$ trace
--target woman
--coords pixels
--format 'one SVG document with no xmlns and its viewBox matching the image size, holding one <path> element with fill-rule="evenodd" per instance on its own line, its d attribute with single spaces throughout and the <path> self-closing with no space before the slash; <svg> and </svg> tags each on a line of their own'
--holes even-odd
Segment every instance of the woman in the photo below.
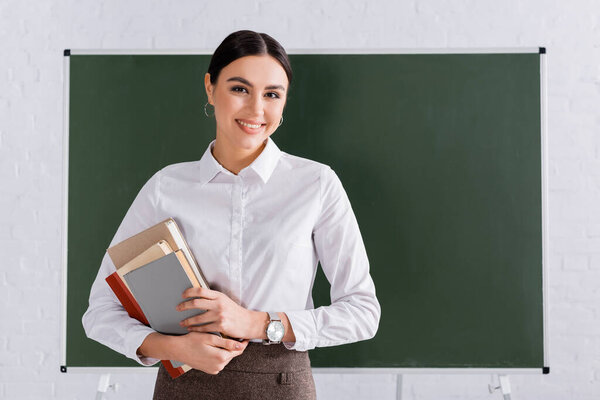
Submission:
<svg viewBox="0 0 600 400">
<path fill-rule="evenodd" d="M 178 310 L 200 309 L 206 312 L 181 322 L 190 332 L 182 336 L 163 335 L 129 317 L 112 294 L 104 280 L 115 268 L 106 254 L 90 295 L 90 305 L 82 320 L 88 336 L 145 365 L 153 365 L 161 359 L 179 360 L 195 368 L 178 378 L 172 380 L 161 365 L 155 387 L 154 399 L 197 398 L 284 399 L 312 399 L 316 397 L 307 349 L 337 345 L 373 338 L 377 330 L 380 311 L 366 253 L 357 222 L 339 178 L 328 165 L 285 153 L 278 148 L 270 137 L 281 124 L 292 72 L 287 54 L 280 44 L 267 34 L 244 30 L 230 34 L 215 51 L 204 79 L 208 99 L 204 113 L 216 119 L 216 136 L 199 161 L 174 164 L 164 168 L 151 177 L 138 194 L 118 229 L 111 245 L 169 217 L 178 222 L 212 289 L 187 289 L 181 298 L 195 298 L 179 305 Z M 331 284 L 331 305 L 314 309 L 311 292 L 318 261 Z M 241 341 L 216 337 L 211 332 L 217 331 Z"/>
</svg>

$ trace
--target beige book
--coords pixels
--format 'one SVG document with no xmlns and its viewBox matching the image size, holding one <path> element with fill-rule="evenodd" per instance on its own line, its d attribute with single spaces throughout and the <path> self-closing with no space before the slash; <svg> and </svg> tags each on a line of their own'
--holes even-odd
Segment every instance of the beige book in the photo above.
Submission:
<svg viewBox="0 0 600 400">
<path fill-rule="evenodd" d="M 201 287 L 200 283 L 196 277 L 192 269 L 185 256 L 181 250 L 177 250 L 175 253 L 181 265 L 192 285 L 195 288 Z"/>
<path fill-rule="evenodd" d="M 189 265 L 201 287 L 209 288 L 208 283 L 204 277 L 198 264 L 174 219 L 168 218 L 136 234 L 107 249 L 107 251 L 117 270 L 119 269 L 149 248 L 162 240 L 166 241 L 172 250 L 181 249 Z"/>
</svg>

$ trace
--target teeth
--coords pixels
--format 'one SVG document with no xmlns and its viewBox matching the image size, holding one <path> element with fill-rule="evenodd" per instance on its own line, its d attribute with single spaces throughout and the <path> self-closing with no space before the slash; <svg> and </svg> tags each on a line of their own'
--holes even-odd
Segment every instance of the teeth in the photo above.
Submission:
<svg viewBox="0 0 600 400">
<path fill-rule="evenodd" d="M 258 124 L 260 125 L 255 125 L 249 124 L 239 120 L 236 120 L 238 123 L 244 126 L 245 126 L 255 129 L 259 128 L 262 125 Z"/>
</svg>

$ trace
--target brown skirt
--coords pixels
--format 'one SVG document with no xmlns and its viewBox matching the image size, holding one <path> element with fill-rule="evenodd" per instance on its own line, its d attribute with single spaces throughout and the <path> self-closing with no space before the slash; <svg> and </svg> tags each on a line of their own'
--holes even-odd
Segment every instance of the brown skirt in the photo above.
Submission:
<svg viewBox="0 0 600 400">
<path fill-rule="evenodd" d="M 231 399 L 241 399 L 246 400 L 257 399 L 316 400 L 315 384 L 313 379 L 308 352 L 302 352 L 286 349 L 283 344 L 272 345 L 250 342 L 242 354 L 232 359 L 222 371 L 215 375 L 208 374 L 198 370 L 191 370 L 173 380 L 161 363 L 155 385 L 153 400 L 174 400 L 181 399 L 192 400 Z"/>
</svg>

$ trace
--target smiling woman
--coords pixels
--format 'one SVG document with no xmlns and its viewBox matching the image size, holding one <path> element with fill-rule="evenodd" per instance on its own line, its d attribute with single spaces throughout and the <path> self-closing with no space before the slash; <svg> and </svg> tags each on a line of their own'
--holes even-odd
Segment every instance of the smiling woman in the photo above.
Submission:
<svg viewBox="0 0 600 400">
<path fill-rule="evenodd" d="M 166 166 L 149 179 L 137 195 L 116 232 L 113 241 L 141 231 L 167 218 L 175 219 L 184 232 L 212 290 L 191 288 L 185 291 L 177 311 L 198 309 L 198 314 L 181 321 L 189 334 L 175 336 L 159 333 L 131 318 L 114 297 L 104 278 L 116 270 L 109 257 L 105 257 L 91 291 L 89 307 L 82 319 L 86 335 L 145 365 L 153 365 L 161 359 L 177 360 L 194 368 L 180 377 L 172 380 L 161 363 L 156 381 L 154 399 L 316 399 L 316 392 L 307 351 L 316 347 L 333 346 L 373 338 L 378 328 L 381 310 L 370 273 L 368 257 L 349 199 L 336 173 L 327 165 L 281 151 L 270 136 L 281 126 L 292 74 L 287 54 L 280 44 L 267 34 L 244 30 L 230 34 L 214 52 L 205 78 L 206 108 L 213 105 L 217 133 L 199 161 L 178 163 Z M 319 262 L 331 285 L 331 305 L 315 308 L 312 299 L 312 287 Z M 239 340 L 222 338 L 210 333 L 215 331 Z"/>
<path fill-rule="evenodd" d="M 265 146 L 265 140 L 279 127 L 286 100 L 286 96 L 289 79 L 281 63 L 270 54 L 241 57 L 230 63 L 219 72 L 217 80 L 213 80 L 209 71 L 205 76 L 205 85 L 209 103 L 214 106 L 216 123 L 216 141 L 212 155 L 227 169 L 236 174 L 258 156 Z"/>
</svg>

